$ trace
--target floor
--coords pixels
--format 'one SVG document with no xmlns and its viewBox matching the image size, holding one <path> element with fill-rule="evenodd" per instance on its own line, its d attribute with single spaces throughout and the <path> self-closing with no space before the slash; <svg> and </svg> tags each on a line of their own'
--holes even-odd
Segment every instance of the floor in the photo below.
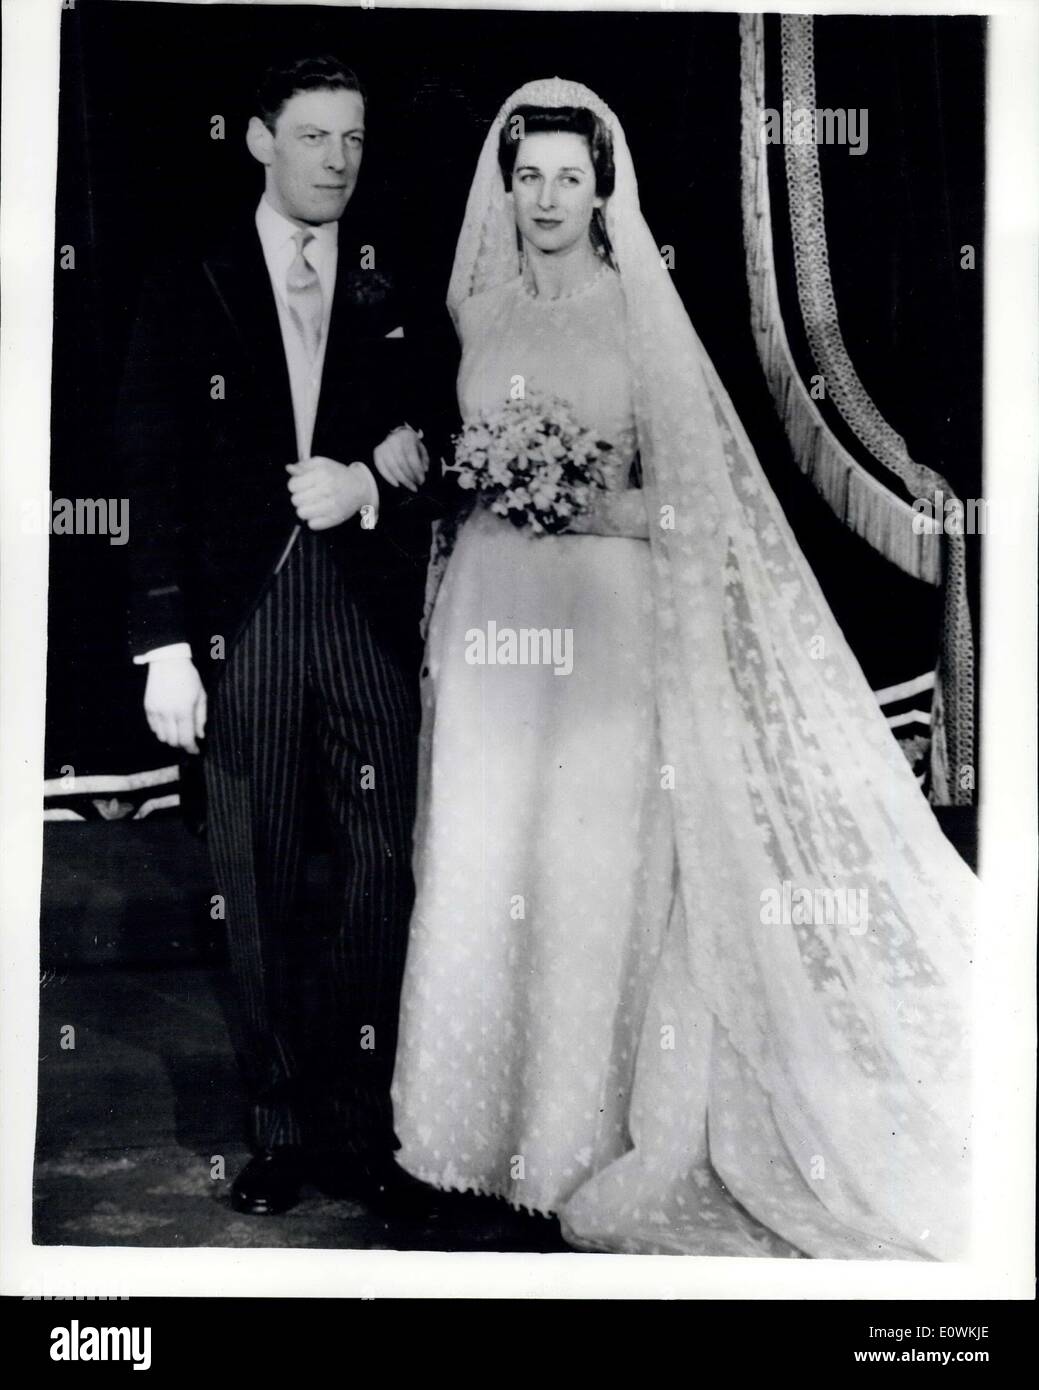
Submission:
<svg viewBox="0 0 1039 1390">
<path fill-rule="evenodd" d="M 277 1218 L 248 1218 L 233 1212 L 227 1200 L 232 1179 L 247 1156 L 241 1139 L 238 1081 L 225 1023 L 226 973 L 222 968 L 184 965 L 159 967 L 100 966 L 44 972 L 40 1016 L 40 1079 L 33 1237 L 38 1244 L 472 1250 L 565 1252 L 555 1221 L 514 1211 L 500 1200 L 457 1195 L 443 1199 L 435 1216 L 417 1223 L 381 1219 L 358 1204 L 330 1199 L 309 1188 L 297 1208 Z"/>
</svg>

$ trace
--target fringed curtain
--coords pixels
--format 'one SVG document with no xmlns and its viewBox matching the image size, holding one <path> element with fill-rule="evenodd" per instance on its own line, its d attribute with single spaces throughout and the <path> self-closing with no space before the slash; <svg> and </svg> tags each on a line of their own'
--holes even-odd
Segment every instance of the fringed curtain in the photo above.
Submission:
<svg viewBox="0 0 1039 1390">
<path fill-rule="evenodd" d="M 943 624 L 939 662 L 933 683 L 930 756 L 932 800 L 939 804 L 968 804 L 972 801 L 974 750 L 974 650 L 966 587 L 964 536 L 921 529 L 911 504 L 862 465 L 834 434 L 809 393 L 796 364 L 784 326 L 777 282 L 765 139 L 765 53 L 763 16 L 741 16 L 742 175 L 744 236 L 754 338 L 772 396 L 786 430 L 796 462 L 842 522 L 901 570 L 926 583 L 943 586 Z M 825 383 L 827 396 L 864 450 L 915 498 L 932 498 L 938 492 L 955 502 L 955 492 L 938 472 L 912 460 L 901 436 L 885 421 L 855 371 L 841 333 L 830 273 L 818 152 L 815 141 L 785 139 L 784 148 L 797 293 L 808 346 Z M 791 111 L 816 109 L 812 17 L 787 15 L 781 20 L 783 99 Z"/>
</svg>

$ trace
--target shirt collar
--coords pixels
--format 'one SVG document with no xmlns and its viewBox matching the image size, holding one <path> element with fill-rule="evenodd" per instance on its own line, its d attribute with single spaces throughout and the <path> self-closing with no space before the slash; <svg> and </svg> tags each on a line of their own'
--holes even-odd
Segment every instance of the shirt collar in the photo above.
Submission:
<svg viewBox="0 0 1039 1390">
<path fill-rule="evenodd" d="M 259 201 L 256 214 L 256 225 L 265 254 L 269 255 L 278 253 L 291 243 L 299 229 L 297 225 L 274 208 L 264 194 Z M 338 231 L 338 221 L 333 221 L 311 227 L 315 234 L 315 248 L 322 252 L 337 247 Z"/>
</svg>

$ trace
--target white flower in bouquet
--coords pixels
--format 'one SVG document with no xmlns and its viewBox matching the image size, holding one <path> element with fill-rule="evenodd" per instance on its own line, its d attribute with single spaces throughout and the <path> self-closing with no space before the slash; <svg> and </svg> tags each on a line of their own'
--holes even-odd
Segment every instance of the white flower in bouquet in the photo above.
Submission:
<svg viewBox="0 0 1039 1390">
<path fill-rule="evenodd" d="M 499 410 L 468 423 L 457 437 L 453 469 L 458 475 L 459 486 L 474 493 L 492 512 L 537 535 L 559 534 L 591 507 L 605 483 L 604 468 L 613 446 L 579 423 L 569 403 L 555 397 L 530 392 L 521 400 L 510 401 Z"/>
</svg>

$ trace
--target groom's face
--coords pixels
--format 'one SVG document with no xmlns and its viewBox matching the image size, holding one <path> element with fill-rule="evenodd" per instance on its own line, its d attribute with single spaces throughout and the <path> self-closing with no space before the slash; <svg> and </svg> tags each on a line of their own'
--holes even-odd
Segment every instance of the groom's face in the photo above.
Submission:
<svg viewBox="0 0 1039 1390">
<path fill-rule="evenodd" d="M 273 132 L 256 119 L 250 127 L 249 142 L 253 155 L 266 165 L 266 197 L 279 212 L 297 223 L 315 225 L 340 219 L 354 190 L 362 161 L 364 136 L 364 101 L 358 92 L 335 89 L 298 92 L 288 100 L 279 112 Z"/>
</svg>

